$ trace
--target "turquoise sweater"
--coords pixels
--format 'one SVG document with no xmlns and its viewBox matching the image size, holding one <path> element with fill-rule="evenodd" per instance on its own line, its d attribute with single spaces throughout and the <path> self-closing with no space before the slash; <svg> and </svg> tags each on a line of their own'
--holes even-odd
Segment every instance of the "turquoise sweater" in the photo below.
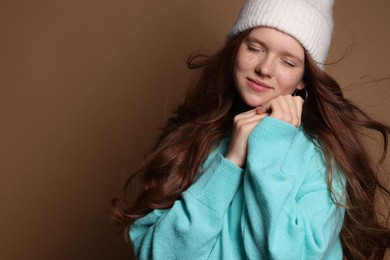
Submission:
<svg viewBox="0 0 390 260">
<path fill-rule="evenodd" d="M 210 154 L 200 170 L 199 178 L 174 204 L 170 209 L 154 211 L 133 223 L 130 234 L 136 256 L 140 259 L 182 259 L 186 260 L 201 259 L 279 259 L 283 260 L 312 259 L 342 259 L 342 249 L 339 236 L 345 211 L 336 205 L 331 199 L 326 177 L 327 171 L 322 153 L 304 133 L 302 128 L 296 128 L 291 125 L 268 116 L 254 128 L 248 139 L 248 151 L 246 168 L 242 169 L 223 157 L 229 146 L 229 139 L 222 140 L 216 149 Z M 333 181 L 334 194 L 342 194 L 345 181 Z"/>
</svg>

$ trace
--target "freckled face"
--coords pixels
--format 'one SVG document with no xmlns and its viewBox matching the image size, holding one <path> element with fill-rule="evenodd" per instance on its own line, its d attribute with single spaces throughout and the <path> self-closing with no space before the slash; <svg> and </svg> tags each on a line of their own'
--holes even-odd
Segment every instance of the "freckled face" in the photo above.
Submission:
<svg viewBox="0 0 390 260">
<path fill-rule="evenodd" d="M 277 96 L 291 94 L 296 88 L 300 89 L 305 88 L 302 79 L 304 72 L 304 61 L 305 53 L 303 48 L 296 39 L 286 34 L 275 29 L 264 27 L 258 27 L 253 29 L 243 40 L 238 50 L 235 61 L 233 73 L 234 81 L 237 90 L 243 101 L 250 107 L 257 107 L 268 102 Z"/>
</svg>

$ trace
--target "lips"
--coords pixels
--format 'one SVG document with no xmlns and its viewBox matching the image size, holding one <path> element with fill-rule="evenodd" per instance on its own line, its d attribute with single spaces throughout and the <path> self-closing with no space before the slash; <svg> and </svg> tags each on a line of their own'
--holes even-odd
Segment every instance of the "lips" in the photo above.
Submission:
<svg viewBox="0 0 390 260">
<path fill-rule="evenodd" d="M 265 83 L 260 81 L 256 79 L 247 78 L 248 86 L 252 89 L 257 92 L 263 92 L 268 90 L 273 89 L 273 88 Z"/>
</svg>

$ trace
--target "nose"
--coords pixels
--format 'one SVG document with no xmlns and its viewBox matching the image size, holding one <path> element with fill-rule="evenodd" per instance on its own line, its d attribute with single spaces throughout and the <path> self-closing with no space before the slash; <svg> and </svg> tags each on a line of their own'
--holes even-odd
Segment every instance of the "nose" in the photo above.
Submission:
<svg viewBox="0 0 390 260">
<path fill-rule="evenodd" d="M 272 57 L 270 57 L 267 55 L 268 56 L 264 57 L 260 60 L 255 68 L 255 72 L 259 75 L 260 75 L 264 77 L 272 77 L 274 72 L 274 63 Z"/>
</svg>

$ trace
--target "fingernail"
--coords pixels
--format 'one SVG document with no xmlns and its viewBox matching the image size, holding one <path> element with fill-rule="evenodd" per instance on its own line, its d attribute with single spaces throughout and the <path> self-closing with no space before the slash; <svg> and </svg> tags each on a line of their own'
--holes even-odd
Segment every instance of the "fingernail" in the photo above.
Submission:
<svg viewBox="0 0 390 260">
<path fill-rule="evenodd" d="M 264 105 L 261 105 L 256 108 L 256 113 L 258 114 L 261 110 L 263 106 Z"/>
</svg>

